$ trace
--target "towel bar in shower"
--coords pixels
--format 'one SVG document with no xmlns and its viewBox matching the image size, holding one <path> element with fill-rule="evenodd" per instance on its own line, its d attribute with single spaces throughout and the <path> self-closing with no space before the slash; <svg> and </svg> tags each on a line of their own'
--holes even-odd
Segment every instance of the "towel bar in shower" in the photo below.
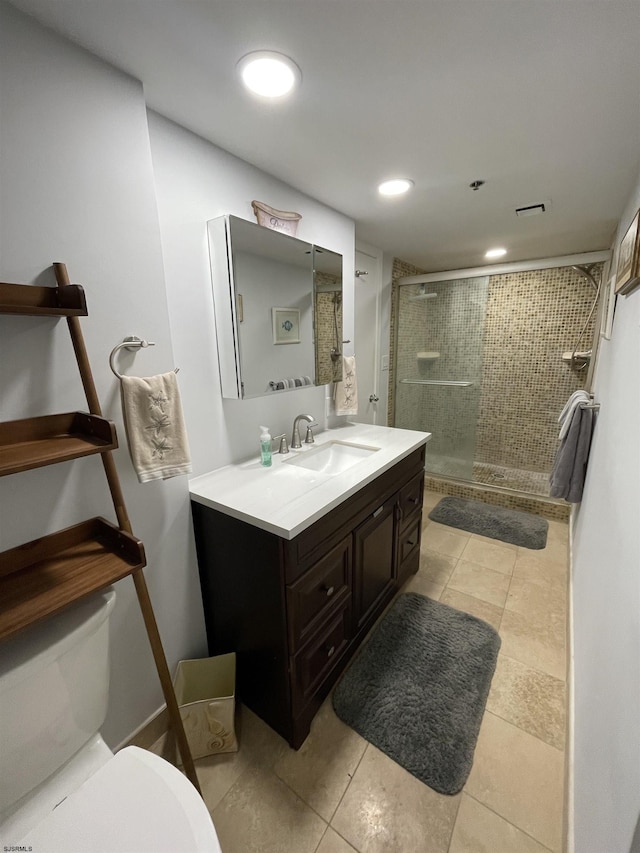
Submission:
<svg viewBox="0 0 640 853">
<path fill-rule="evenodd" d="M 404 379 L 400 380 L 401 384 L 433 385 L 440 386 L 449 386 L 468 387 L 473 385 L 475 383 L 467 381 L 445 380 L 420 380 Z"/>
</svg>

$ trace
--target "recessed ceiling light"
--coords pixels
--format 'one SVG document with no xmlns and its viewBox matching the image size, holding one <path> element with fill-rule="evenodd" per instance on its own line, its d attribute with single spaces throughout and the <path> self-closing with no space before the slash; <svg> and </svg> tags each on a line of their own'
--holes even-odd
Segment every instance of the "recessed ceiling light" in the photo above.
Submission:
<svg viewBox="0 0 640 853">
<path fill-rule="evenodd" d="M 378 187 L 378 192 L 382 195 L 391 196 L 404 194 L 414 186 L 414 182 L 408 179 L 401 178 L 403 179 L 394 179 L 383 182 Z"/>
<path fill-rule="evenodd" d="M 485 258 L 497 258 L 506 255 L 507 251 L 505 248 L 495 248 L 487 251 L 485 254 Z"/>
<path fill-rule="evenodd" d="M 301 72 L 297 65 L 288 57 L 273 51 L 256 51 L 246 55 L 237 64 L 238 69 L 245 86 L 254 93 L 266 98 L 278 98 L 288 94 L 301 79 Z"/>
</svg>

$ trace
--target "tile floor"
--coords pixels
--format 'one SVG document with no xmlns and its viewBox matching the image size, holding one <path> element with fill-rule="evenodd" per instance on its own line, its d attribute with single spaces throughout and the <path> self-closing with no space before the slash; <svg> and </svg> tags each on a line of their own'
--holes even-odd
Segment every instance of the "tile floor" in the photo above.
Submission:
<svg viewBox="0 0 640 853">
<path fill-rule="evenodd" d="M 502 645 L 469 779 L 462 793 L 447 797 L 432 791 L 337 719 L 328 700 L 321 709 L 302 748 L 297 753 L 250 711 L 239 707 L 237 728 L 241 746 L 237 754 L 209 757 L 196 762 L 204 796 L 216 826 L 223 853 L 481 853 L 562 853 L 565 711 L 565 616 L 568 528 L 563 522 L 550 521 L 548 544 L 542 552 L 523 549 L 428 521 L 428 513 L 443 495 L 426 492 L 420 571 L 404 587 L 472 613 L 494 625 L 501 635 Z"/>
</svg>

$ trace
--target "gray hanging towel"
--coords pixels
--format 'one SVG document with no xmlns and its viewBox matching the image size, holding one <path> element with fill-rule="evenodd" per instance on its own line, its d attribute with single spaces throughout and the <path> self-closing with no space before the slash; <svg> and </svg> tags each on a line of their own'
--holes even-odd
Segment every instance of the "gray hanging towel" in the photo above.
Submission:
<svg viewBox="0 0 640 853">
<path fill-rule="evenodd" d="M 573 412 L 568 430 L 562 439 L 561 443 L 556 455 L 550 478 L 550 496 L 562 498 L 571 503 L 581 503 L 586 473 L 587 465 L 594 424 L 594 409 L 583 408 L 578 405 Z"/>
</svg>

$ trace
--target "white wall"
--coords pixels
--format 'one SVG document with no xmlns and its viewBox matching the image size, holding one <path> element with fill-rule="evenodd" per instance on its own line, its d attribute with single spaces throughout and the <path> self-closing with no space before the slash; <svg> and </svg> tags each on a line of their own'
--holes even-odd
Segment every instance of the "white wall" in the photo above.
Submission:
<svg viewBox="0 0 640 853">
<path fill-rule="evenodd" d="M 291 431 L 294 415 L 304 412 L 314 415 L 321 424 L 325 423 L 325 387 L 310 388 L 242 401 L 222 400 L 213 327 L 213 308 L 207 242 L 206 221 L 224 214 L 232 214 L 250 220 L 254 219 L 250 201 L 257 199 L 282 210 L 294 210 L 302 214 L 297 236 L 343 255 L 344 291 L 344 337 L 353 339 L 353 289 L 355 237 L 352 221 L 158 115 L 150 111 L 149 125 L 162 237 L 164 264 L 174 349 L 181 370 L 180 378 L 195 475 L 258 453 L 259 423 L 268 425 L 272 435 Z"/>
<path fill-rule="evenodd" d="M 640 289 L 626 297 L 618 296 L 611 341 L 602 340 L 595 377 L 594 394 L 601 404 L 589 462 L 583 502 L 575 520 L 572 581 L 574 665 L 574 828 L 576 853 L 628 853 L 640 810 L 640 446 L 638 426 L 640 419 Z M 615 243 L 616 248 L 640 205 L 640 179 L 622 218 Z"/>
<path fill-rule="evenodd" d="M 174 362 L 169 325 L 145 106 L 141 85 L 37 25 L 2 2 L 0 9 L 2 100 L 0 195 L 2 202 L 0 274 L 5 281 L 52 283 L 51 262 L 65 261 L 72 280 L 85 286 L 90 316 L 81 322 L 97 388 L 106 415 L 116 421 L 121 445 L 115 455 L 134 531 L 144 541 L 149 565 L 145 572 L 169 661 L 205 652 L 203 620 L 191 534 L 186 477 L 139 486 L 129 460 L 122 424 L 117 382 L 107 366 L 110 349 L 130 333 L 156 340 L 157 346 L 135 356 L 136 369 L 147 375 L 168 370 Z M 0 395 L 2 420 L 87 408 L 65 322 L 37 318 L 0 316 Z M 0 484 L 0 543 L 3 550 L 98 514 L 116 521 L 99 458 L 93 457 L 1 479 Z M 109 712 L 104 731 L 109 744 L 116 745 L 162 704 L 162 695 L 130 578 L 116 584 L 118 601 L 112 623 L 112 680 Z"/>
<path fill-rule="evenodd" d="M 153 164 L 142 85 L 43 28 L 0 0 L 0 149 L 0 278 L 5 281 L 52 284 L 51 262 L 65 261 L 72 280 L 85 286 L 90 315 L 81 322 L 104 414 L 115 421 L 121 442 L 115 457 L 135 535 L 144 541 L 149 565 L 145 572 L 170 668 L 180 659 L 207 654 L 186 477 L 139 485 L 130 463 L 121 416 L 118 382 L 107 367 L 111 348 L 130 333 L 156 341 L 156 347 L 121 358 L 123 371 L 150 376 L 177 366 L 196 474 L 258 451 L 257 424 L 267 422 L 274 431 L 289 431 L 294 414 L 309 410 L 323 421 L 324 388 L 277 395 L 277 400 L 221 401 L 217 368 L 205 221 L 226 212 L 253 219 L 250 203 L 254 197 L 303 214 L 299 236 L 344 254 L 346 280 L 353 281 L 354 223 L 154 114 Z M 32 317 L 0 317 L 0 421 L 86 407 L 65 323 Z M 0 551 L 98 514 L 115 520 L 100 460 L 94 457 L 0 479 Z M 112 622 L 112 677 L 109 712 L 103 733 L 112 747 L 126 738 L 164 702 L 130 578 L 117 583 L 118 602 Z M 353 323 L 353 293 L 346 289 L 347 322 Z"/>
</svg>

